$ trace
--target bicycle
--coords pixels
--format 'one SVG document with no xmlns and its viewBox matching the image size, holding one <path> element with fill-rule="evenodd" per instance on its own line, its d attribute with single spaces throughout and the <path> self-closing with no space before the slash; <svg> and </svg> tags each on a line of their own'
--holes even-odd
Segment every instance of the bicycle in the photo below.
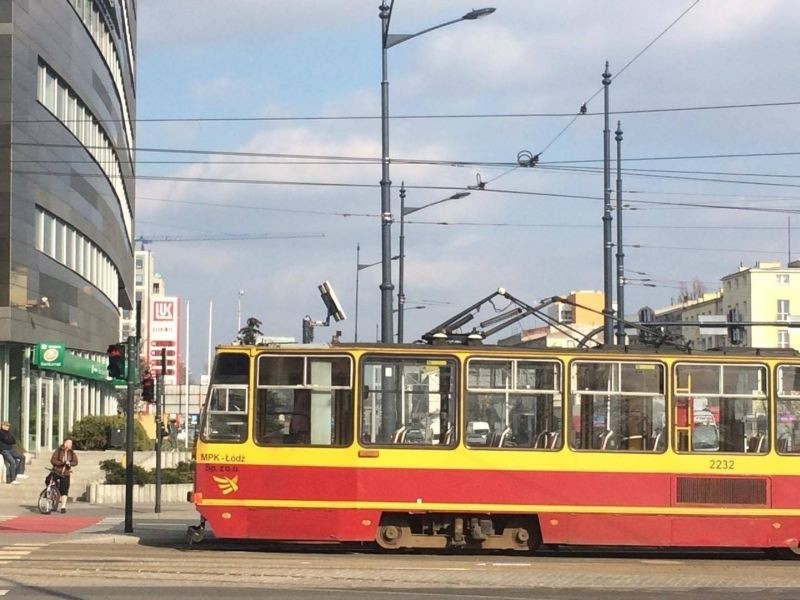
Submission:
<svg viewBox="0 0 800 600">
<path fill-rule="evenodd" d="M 57 508 L 60 498 L 60 494 L 56 475 L 51 471 L 46 478 L 45 482 L 46 486 L 44 490 L 40 493 L 38 501 L 38 508 L 41 514 L 49 514 Z"/>
</svg>

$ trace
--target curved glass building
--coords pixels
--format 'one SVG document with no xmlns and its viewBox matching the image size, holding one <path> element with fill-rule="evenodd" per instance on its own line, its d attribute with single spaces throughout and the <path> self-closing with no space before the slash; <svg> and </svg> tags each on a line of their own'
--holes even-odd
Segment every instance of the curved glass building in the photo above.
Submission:
<svg viewBox="0 0 800 600">
<path fill-rule="evenodd" d="M 136 88 L 136 0 L 7 0 L 0 2 L 0 418 L 11 421 L 13 433 L 28 452 L 55 448 L 76 421 L 89 414 L 117 414 L 117 398 L 106 371 L 106 347 L 121 340 L 120 315 L 133 306 L 134 168 Z"/>
</svg>

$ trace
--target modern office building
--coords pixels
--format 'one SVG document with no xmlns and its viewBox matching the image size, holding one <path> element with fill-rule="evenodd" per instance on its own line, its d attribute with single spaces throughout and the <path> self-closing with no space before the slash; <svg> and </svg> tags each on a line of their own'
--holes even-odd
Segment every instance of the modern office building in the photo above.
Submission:
<svg viewBox="0 0 800 600">
<path fill-rule="evenodd" d="M 16 436 L 28 452 L 53 448 L 71 428 L 73 423 L 88 414 L 117 414 L 116 392 L 106 376 L 106 347 L 120 340 L 120 311 L 133 308 L 134 164 L 136 0 L 1 0 L 0 5 L 0 247 L 0 417 L 10 420 Z"/>
</svg>

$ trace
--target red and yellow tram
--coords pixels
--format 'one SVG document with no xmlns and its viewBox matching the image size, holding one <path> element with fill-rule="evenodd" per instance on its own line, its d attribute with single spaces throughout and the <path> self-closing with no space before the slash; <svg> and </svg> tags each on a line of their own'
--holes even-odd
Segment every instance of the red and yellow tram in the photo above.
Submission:
<svg viewBox="0 0 800 600">
<path fill-rule="evenodd" d="M 273 540 L 373 542 L 385 548 L 455 548 L 533 550 L 542 544 L 768 548 L 796 551 L 800 537 L 800 357 L 792 353 L 757 351 L 675 353 L 625 350 L 537 349 L 490 346 L 360 345 L 305 345 L 219 346 L 196 446 L 195 489 L 190 498 L 217 537 Z"/>
</svg>

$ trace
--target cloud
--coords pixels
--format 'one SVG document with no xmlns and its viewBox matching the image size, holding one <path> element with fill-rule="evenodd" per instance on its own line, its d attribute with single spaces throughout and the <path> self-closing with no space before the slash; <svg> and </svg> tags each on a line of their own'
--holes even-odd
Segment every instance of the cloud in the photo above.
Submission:
<svg viewBox="0 0 800 600">
<path fill-rule="evenodd" d="M 615 75 L 691 4 L 690 0 L 538 3 L 504 0 L 492 17 L 437 30 L 389 50 L 391 168 L 393 213 L 398 221 L 398 188 L 405 181 L 408 206 L 423 206 L 483 178 L 488 190 L 414 214 L 407 228 L 407 297 L 451 302 L 406 313 L 408 339 L 503 285 L 525 301 L 579 289 L 602 289 L 603 116 L 591 113 L 571 121 L 581 104 L 599 90 L 604 60 Z M 164 173 L 193 178 L 361 184 L 355 187 L 139 181 L 138 196 L 224 205 L 220 207 L 139 200 L 140 231 L 322 233 L 324 238 L 153 246 L 169 289 L 200 302 L 210 299 L 226 314 L 220 339 L 230 339 L 238 289 L 247 289 L 243 310 L 262 318 L 269 333 L 299 335 L 303 315 L 320 316 L 323 307 L 315 286 L 330 279 L 352 319 L 336 326 L 353 339 L 357 242 L 363 264 L 381 259 L 380 165 L 258 157 L 193 156 L 203 161 L 259 161 L 263 164 L 139 165 L 139 174 Z M 239 2 L 233 11 L 227 3 L 141 0 L 139 31 L 143 59 L 139 88 L 139 114 L 254 116 L 377 116 L 380 111 L 380 53 L 377 2 Z M 644 113 L 612 114 L 612 129 L 622 120 L 625 201 L 640 210 L 625 212 L 626 242 L 626 266 L 676 284 L 696 277 L 713 282 L 742 262 L 785 257 L 785 215 L 640 204 L 636 200 L 784 206 L 800 197 L 794 189 L 720 182 L 727 179 L 790 183 L 794 167 L 794 157 L 726 158 L 722 155 L 793 151 L 798 131 L 794 107 Z M 800 5 L 788 1 L 703 0 L 613 81 L 610 91 L 612 111 L 795 100 L 791 62 L 800 48 L 794 28 Z M 359 119 L 140 125 L 139 145 L 263 153 L 376 158 L 381 155 L 379 120 Z M 392 32 L 414 32 L 472 9 L 472 5 L 396 0 Z M 380 267 L 360 271 L 360 336 L 371 339 L 380 313 Z M 675 289 L 631 287 L 625 303 L 632 309 L 667 304 Z M 564 113 L 568 116 L 401 119 L 401 115 L 503 114 L 508 113 Z M 513 168 L 518 151 L 544 152 L 537 168 Z M 408 164 L 399 159 L 475 162 L 467 166 Z M 601 93 L 589 103 L 590 113 L 603 111 Z M 397 253 L 398 222 L 394 222 L 392 250 Z M 792 199 L 756 200 L 756 194 Z"/>
</svg>

